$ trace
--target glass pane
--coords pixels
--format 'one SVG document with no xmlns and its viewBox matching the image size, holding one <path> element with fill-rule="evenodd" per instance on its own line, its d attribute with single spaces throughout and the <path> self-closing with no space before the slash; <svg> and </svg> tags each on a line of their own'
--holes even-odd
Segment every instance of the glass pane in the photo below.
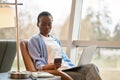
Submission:
<svg viewBox="0 0 120 80">
<path fill-rule="evenodd" d="M 14 27 L 12 28 L 1 28 L 0 31 L 0 39 L 4 39 L 2 40 L 6 39 L 11 40 L 9 39 L 14 40 L 16 39 L 16 33 L 15 35 L 16 31 Z"/>
<path fill-rule="evenodd" d="M 120 12 L 118 9 L 120 2 L 119 0 L 113 1 L 115 0 L 83 0 L 82 16 L 81 19 L 81 27 L 79 39 L 81 40 L 96 41 L 119 41 L 120 39 L 119 35 L 120 33 L 120 14 L 119 16 Z M 92 62 L 96 64 L 99 67 L 101 76 L 103 77 L 103 80 L 120 80 L 119 73 L 120 75 L 120 58 L 119 60 L 120 54 L 120 49 L 108 48 L 97 48 L 96 53 L 93 57 L 93 58 Z M 78 55 L 80 55 L 79 53 Z"/>
<path fill-rule="evenodd" d="M 105 41 L 119 41 L 120 39 L 120 35 L 119 37 L 120 33 L 120 11 L 118 9 L 120 6 L 120 2 L 119 0 L 113 1 L 115 0 L 83 0 L 82 16 L 81 25 L 80 36 L 80 40 L 90 40 Z"/>
<path fill-rule="evenodd" d="M 15 14 L 14 7 L 10 5 L 8 6 L 0 5 L 1 10 L 5 10 L 3 11 L 2 12 L 0 15 L 1 15 L 0 19 L 2 20 L 0 20 L 2 24 L 3 22 L 3 26 L 1 23 L 0 27 L 1 25 L 0 30 L 0 39 L 4 40 L 8 40 L 6 39 L 11 40 L 9 39 L 14 40 L 16 39 L 16 30 L 14 20 Z M 7 3 L 7 0 L 0 0 L 0 3 L 2 3 L 6 1 Z M 6 12 L 9 14 L 7 14 L 3 13 Z M 7 9 L 5 9 L 5 8 L 6 8 Z M 3 14 L 3 15 L 2 16 L 2 14 Z M 6 24 L 7 24 L 7 25 L 6 26 Z"/>
<path fill-rule="evenodd" d="M 118 76 L 120 73 L 120 49 L 116 49 L 106 48 L 98 48 L 96 54 L 95 54 L 93 59 L 92 62 L 96 64 L 99 68 L 101 73 L 101 77 L 102 76 L 104 80 L 120 80 L 120 77 Z"/>
</svg>

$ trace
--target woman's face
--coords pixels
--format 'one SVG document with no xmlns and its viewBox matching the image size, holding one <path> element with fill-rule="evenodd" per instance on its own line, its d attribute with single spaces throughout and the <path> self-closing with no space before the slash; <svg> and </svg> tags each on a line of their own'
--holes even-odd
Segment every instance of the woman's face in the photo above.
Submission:
<svg viewBox="0 0 120 80">
<path fill-rule="evenodd" d="M 39 19 L 39 23 L 38 21 L 37 25 L 39 28 L 41 34 L 47 37 L 51 30 L 52 26 L 52 17 L 50 16 L 41 16 Z"/>
</svg>

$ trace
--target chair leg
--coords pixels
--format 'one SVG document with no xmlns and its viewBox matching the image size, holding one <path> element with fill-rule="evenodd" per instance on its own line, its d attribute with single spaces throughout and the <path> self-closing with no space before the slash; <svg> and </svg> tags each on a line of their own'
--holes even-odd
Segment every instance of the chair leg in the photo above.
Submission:
<svg viewBox="0 0 120 80">
<path fill-rule="evenodd" d="M 70 76 L 65 73 L 61 71 L 55 70 L 44 70 L 42 71 L 50 73 L 54 75 L 61 76 L 61 80 L 73 80 Z"/>
</svg>

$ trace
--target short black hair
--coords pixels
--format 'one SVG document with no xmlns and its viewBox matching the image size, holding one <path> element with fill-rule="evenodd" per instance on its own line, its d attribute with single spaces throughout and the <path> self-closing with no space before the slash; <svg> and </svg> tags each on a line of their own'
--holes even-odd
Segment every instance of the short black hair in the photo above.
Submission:
<svg viewBox="0 0 120 80">
<path fill-rule="evenodd" d="M 44 11 L 40 13 L 37 18 L 37 22 L 39 22 L 39 18 L 42 16 L 51 16 L 53 20 L 53 16 L 51 15 L 52 14 L 46 11 Z"/>
</svg>

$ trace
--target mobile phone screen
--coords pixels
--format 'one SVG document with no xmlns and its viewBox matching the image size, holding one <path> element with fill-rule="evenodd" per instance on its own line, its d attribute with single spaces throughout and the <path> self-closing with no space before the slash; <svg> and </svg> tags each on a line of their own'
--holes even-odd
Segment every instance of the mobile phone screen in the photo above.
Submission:
<svg viewBox="0 0 120 80">
<path fill-rule="evenodd" d="M 61 64 L 62 62 L 62 58 L 55 58 L 54 60 L 54 64 L 59 64 L 57 63 Z"/>
</svg>

